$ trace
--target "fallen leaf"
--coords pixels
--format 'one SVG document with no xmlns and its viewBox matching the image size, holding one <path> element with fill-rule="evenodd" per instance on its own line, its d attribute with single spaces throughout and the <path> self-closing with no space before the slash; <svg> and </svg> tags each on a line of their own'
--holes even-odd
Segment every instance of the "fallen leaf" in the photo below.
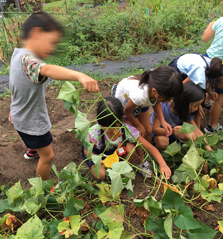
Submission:
<svg viewBox="0 0 223 239">
<path fill-rule="evenodd" d="M 218 174 L 220 175 L 217 175 L 217 177 L 219 181 L 223 181 L 223 175 L 222 174 Z"/>
<path fill-rule="evenodd" d="M 202 173 L 207 174 L 208 174 L 209 170 L 208 166 L 205 161 L 203 162 Z"/>
<path fill-rule="evenodd" d="M 205 205 L 203 208 L 208 211 L 214 211 L 212 212 L 216 211 L 213 204 L 208 204 L 210 205 Z"/>
</svg>

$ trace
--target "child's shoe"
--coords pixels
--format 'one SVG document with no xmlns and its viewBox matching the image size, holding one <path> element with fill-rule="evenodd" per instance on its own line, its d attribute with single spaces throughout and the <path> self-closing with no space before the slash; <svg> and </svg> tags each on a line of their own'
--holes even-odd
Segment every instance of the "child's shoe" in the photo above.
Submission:
<svg viewBox="0 0 223 239">
<path fill-rule="evenodd" d="M 139 171 L 144 177 L 148 178 L 152 178 L 152 172 L 150 168 L 150 163 L 146 160 L 140 165 L 140 169 L 144 170 L 143 171 L 139 170 Z M 144 172 L 145 171 L 147 172 Z"/>
<path fill-rule="evenodd" d="M 29 149 L 25 152 L 24 157 L 26 159 L 34 159 L 39 155 L 37 151 L 34 149 Z"/>
<path fill-rule="evenodd" d="M 213 134 L 214 132 L 218 132 L 223 131 L 223 129 L 222 124 L 221 126 L 218 122 L 217 125 L 214 129 L 211 125 L 208 124 L 204 129 L 204 131 L 208 134 Z"/>
<path fill-rule="evenodd" d="M 204 103 L 204 108 L 207 108 L 205 109 L 210 110 L 212 106 L 212 104 L 210 100 L 208 103 Z"/>
</svg>

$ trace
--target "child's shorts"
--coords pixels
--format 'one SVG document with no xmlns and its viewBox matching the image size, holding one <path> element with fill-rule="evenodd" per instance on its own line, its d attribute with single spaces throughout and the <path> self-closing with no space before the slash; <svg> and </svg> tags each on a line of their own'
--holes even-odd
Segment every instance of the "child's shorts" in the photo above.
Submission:
<svg viewBox="0 0 223 239">
<path fill-rule="evenodd" d="M 36 149 L 42 148 L 47 146 L 51 144 L 53 140 L 52 136 L 50 132 L 50 131 L 43 135 L 41 135 L 39 136 L 26 134 L 19 131 L 17 131 L 25 144 L 27 148 Z"/>
<path fill-rule="evenodd" d="M 177 140 L 175 136 L 175 134 L 174 136 L 173 134 L 169 136 L 169 145 L 176 141 Z M 156 136 L 153 132 L 152 134 L 152 143 L 155 147 L 154 139 Z"/>
</svg>

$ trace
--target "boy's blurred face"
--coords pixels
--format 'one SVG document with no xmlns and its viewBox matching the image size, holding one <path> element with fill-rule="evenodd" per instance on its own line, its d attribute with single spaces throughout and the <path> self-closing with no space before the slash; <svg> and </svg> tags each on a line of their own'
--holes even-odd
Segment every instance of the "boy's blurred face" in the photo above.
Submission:
<svg viewBox="0 0 223 239">
<path fill-rule="evenodd" d="M 40 29 L 38 37 L 37 46 L 36 52 L 38 56 L 42 59 L 46 59 L 47 58 L 55 52 L 56 46 L 60 41 L 61 39 L 61 33 L 57 31 L 46 32 L 41 30 Z"/>
</svg>

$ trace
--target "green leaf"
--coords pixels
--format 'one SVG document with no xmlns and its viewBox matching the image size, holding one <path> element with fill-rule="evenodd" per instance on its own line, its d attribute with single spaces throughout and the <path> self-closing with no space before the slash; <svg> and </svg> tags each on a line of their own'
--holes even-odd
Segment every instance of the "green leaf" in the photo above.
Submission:
<svg viewBox="0 0 223 239">
<path fill-rule="evenodd" d="M 156 217 L 161 215 L 165 213 L 164 212 L 162 208 L 161 203 L 157 202 L 155 198 L 154 197 L 150 197 L 146 200 L 148 200 L 147 202 L 148 208 L 151 213 L 153 217 Z"/>
<path fill-rule="evenodd" d="M 51 190 L 54 185 L 55 181 L 54 179 L 50 179 L 52 180 L 48 180 L 44 181 L 44 188 L 43 186 L 44 190 L 50 191 L 48 190 Z"/>
<path fill-rule="evenodd" d="M 211 152 L 211 155 L 216 159 L 218 164 L 222 165 L 223 163 L 223 159 L 222 154 L 223 156 L 223 150 L 221 149 L 217 149 L 217 150 L 216 154 L 215 152 Z"/>
<path fill-rule="evenodd" d="M 73 215 L 75 216 L 71 216 L 71 217 L 69 225 L 67 224 L 69 223 L 62 221 L 64 222 L 59 223 L 57 228 L 60 233 L 60 235 L 65 235 L 65 238 L 68 238 L 73 235 L 78 235 L 78 232 L 80 228 L 81 224 L 82 224 L 86 221 L 85 220 L 81 221 L 81 219 L 80 215 Z"/>
<path fill-rule="evenodd" d="M 109 185 L 108 184 L 100 183 L 102 184 L 96 184 L 98 188 L 99 186 L 100 192 L 99 190 L 98 194 L 102 203 L 104 203 L 108 201 L 113 201 L 113 198 L 111 189 Z M 118 199 L 120 193 L 117 193 L 117 194 L 114 199 Z"/>
<path fill-rule="evenodd" d="M 202 223 L 198 223 L 200 224 L 200 228 L 194 229 L 190 229 L 189 232 L 187 230 L 186 232 L 188 236 L 189 239 L 213 239 L 215 236 L 217 232 L 212 229 L 206 225 Z"/>
<path fill-rule="evenodd" d="M 65 205 L 65 211 L 63 213 L 64 217 L 68 217 L 72 215 L 77 215 L 78 213 L 77 209 L 74 207 L 74 199 L 72 196 L 68 202 L 67 200 L 67 203 Z"/>
<path fill-rule="evenodd" d="M 121 178 L 121 174 L 114 171 L 110 169 L 107 169 L 108 174 L 109 172 L 109 176 L 111 179 L 111 188 L 113 197 L 114 199 L 115 195 L 123 190 L 123 183 Z"/>
<path fill-rule="evenodd" d="M 129 165 L 127 161 L 123 161 L 119 162 L 112 164 L 112 170 L 113 170 L 121 174 L 125 174 L 130 172 L 133 171 L 132 167 Z"/>
<path fill-rule="evenodd" d="M 169 155 L 173 156 L 181 151 L 181 149 L 177 143 L 176 141 L 174 142 L 168 146 L 164 152 L 165 153 Z"/>
<path fill-rule="evenodd" d="M 217 144 L 219 139 L 219 138 L 216 132 L 211 135 L 206 135 L 206 140 L 209 146 L 213 146 Z"/>
<path fill-rule="evenodd" d="M 98 203 L 94 209 L 95 214 L 98 216 L 106 210 L 106 207 L 100 203 L 99 204 Z"/>
<path fill-rule="evenodd" d="M 109 239 L 112 238 L 120 238 L 123 230 L 124 230 L 123 223 L 121 223 L 113 222 L 108 225 L 109 226 L 109 230 L 108 237 Z"/>
<path fill-rule="evenodd" d="M 23 206 L 23 210 L 24 208 L 27 212 L 28 213 L 31 215 L 33 215 L 41 208 L 41 204 L 37 205 L 36 203 L 32 202 L 25 202 Z"/>
<path fill-rule="evenodd" d="M 57 99 L 61 99 L 65 101 L 72 102 L 70 103 L 75 103 L 79 104 L 79 90 L 78 92 L 75 88 L 70 82 L 66 81 L 61 88 L 61 89 L 57 98 Z"/>
<path fill-rule="evenodd" d="M 93 153 L 92 160 L 94 162 L 95 166 L 94 167 L 94 171 L 98 179 L 99 177 L 101 164 L 102 156 L 94 154 Z"/>
<path fill-rule="evenodd" d="M 156 219 L 152 217 L 148 216 L 148 218 L 146 226 L 146 230 L 149 231 L 153 230 L 155 234 L 156 235 L 154 239 L 156 238 L 157 239 L 167 239 L 168 237 L 168 236 L 165 231 L 164 228 L 164 219 Z"/>
<path fill-rule="evenodd" d="M 137 236 L 136 235 L 131 233 L 132 232 L 123 231 L 121 236 L 120 239 L 133 239 Z"/>
<path fill-rule="evenodd" d="M 211 193 L 210 193 L 207 191 L 206 190 L 201 192 L 201 194 L 202 198 L 208 201 L 209 202 L 213 201 L 217 201 L 217 202 L 221 203 L 221 200 L 223 196 L 223 191 L 217 188 L 215 189 L 210 189 Z"/>
<path fill-rule="evenodd" d="M 75 123 L 75 128 L 79 129 L 77 130 L 79 131 L 83 134 L 85 135 L 85 133 L 88 137 L 88 133 L 90 126 L 91 122 L 87 120 L 87 114 L 83 113 L 79 111 L 78 110 L 77 118 L 76 116 Z"/>
<path fill-rule="evenodd" d="M 197 137 L 196 141 L 200 144 L 202 144 L 204 141 L 205 135 L 202 136 L 198 137 Z"/>
<path fill-rule="evenodd" d="M 126 189 L 128 190 L 128 198 L 132 196 L 134 192 L 133 191 L 132 180 L 131 179 L 129 180 L 128 181 L 126 185 Z"/>
<path fill-rule="evenodd" d="M 118 223 L 123 222 L 124 220 L 124 205 L 119 205 L 117 206 L 112 206 L 108 208 L 106 208 L 108 209 L 99 215 L 99 216 L 104 224 L 104 225 L 108 225 L 113 222 Z"/>
<path fill-rule="evenodd" d="M 162 198 L 162 205 L 164 209 L 172 209 L 174 207 L 178 210 L 179 207 L 184 206 L 184 202 L 180 195 L 177 193 L 173 191 L 168 187 L 163 197 Z"/>
<path fill-rule="evenodd" d="M 103 230 L 99 230 L 97 233 L 97 239 L 108 239 L 108 238 L 107 235 L 108 237 L 108 232 Z"/>
<path fill-rule="evenodd" d="M 60 239 L 62 237 L 59 233 L 58 229 L 57 229 L 59 222 L 57 219 L 55 219 L 52 221 L 51 222 L 49 226 L 50 235 L 50 239 Z"/>
<path fill-rule="evenodd" d="M 188 229 L 194 229 L 199 228 L 202 226 L 194 219 L 192 210 L 189 207 L 185 206 L 180 206 L 178 209 L 179 216 L 178 214 L 173 220 L 174 224 L 181 229 L 185 230 Z"/>
<path fill-rule="evenodd" d="M 29 238 L 36 239 L 40 239 L 44 238 L 43 232 L 43 228 L 44 228 L 40 219 L 35 215 L 33 218 L 31 218 L 24 224 L 18 229 L 16 236 L 17 239 L 31 239 Z"/>
<path fill-rule="evenodd" d="M 23 194 L 23 190 L 21 186 L 20 181 L 19 181 L 16 183 L 7 191 L 6 192 L 7 197 L 13 200 L 13 201 L 18 198 Z"/>
<path fill-rule="evenodd" d="M 191 134 L 195 129 L 196 131 L 197 127 L 192 125 L 185 122 L 184 122 L 180 130 L 178 131 L 182 133 Z"/>
<path fill-rule="evenodd" d="M 217 169 L 216 168 L 212 168 L 210 171 L 210 176 L 216 173 L 217 171 Z M 219 170 L 218 169 L 218 171 L 219 171 Z"/>
<path fill-rule="evenodd" d="M 193 146 L 195 145 L 192 145 L 185 156 L 184 155 L 182 162 L 183 160 L 183 163 L 185 170 L 195 170 L 203 163 L 204 159 L 201 157 L 199 155 L 195 147 Z"/>
<path fill-rule="evenodd" d="M 170 212 L 166 217 L 164 221 L 164 229 L 169 238 L 171 239 L 173 238 L 172 235 L 172 216 Z"/>
<path fill-rule="evenodd" d="M 43 181 L 42 181 L 41 177 L 38 177 L 34 178 L 28 179 L 29 182 L 33 187 L 30 188 L 30 191 L 32 195 L 36 197 L 40 195 L 44 195 L 43 185 Z"/>
<path fill-rule="evenodd" d="M 57 170 L 55 165 L 53 164 L 51 168 L 52 168 L 58 179 L 61 178 L 62 174 L 63 173 L 59 173 Z"/>
<path fill-rule="evenodd" d="M 0 199 L 0 213 L 2 213 L 7 210 L 9 210 L 13 208 L 13 206 L 9 204 L 10 199 Z"/>
<path fill-rule="evenodd" d="M 144 206 L 144 203 L 147 203 L 147 200 L 145 199 L 134 199 L 134 204 L 136 207 L 140 207 Z"/>
</svg>

